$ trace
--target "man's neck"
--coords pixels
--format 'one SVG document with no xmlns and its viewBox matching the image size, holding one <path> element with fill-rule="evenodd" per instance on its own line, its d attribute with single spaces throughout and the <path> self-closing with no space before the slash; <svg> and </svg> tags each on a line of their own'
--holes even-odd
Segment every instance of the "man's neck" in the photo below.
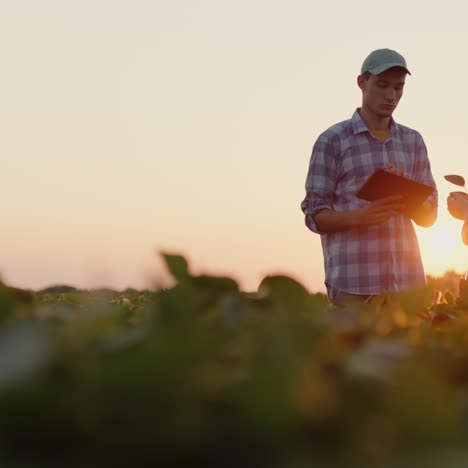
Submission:
<svg viewBox="0 0 468 468">
<path fill-rule="evenodd" d="M 391 117 L 380 117 L 363 107 L 359 109 L 359 113 L 366 125 L 370 130 L 384 131 L 389 129 L 391 120 Z"/>
</svg>

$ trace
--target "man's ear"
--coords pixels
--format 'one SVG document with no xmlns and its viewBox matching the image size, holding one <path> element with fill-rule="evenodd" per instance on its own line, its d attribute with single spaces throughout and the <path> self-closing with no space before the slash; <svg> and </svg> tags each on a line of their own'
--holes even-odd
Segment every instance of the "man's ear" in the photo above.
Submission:
<svg viewBox="0 0 468 468">
<path fill-rule="evenodd" d="M 364 90 L 366 80 L 363 75 L 358 75 L 357 78 L 357 83 L 358 87 L 362 90 Z"/>
</svg>

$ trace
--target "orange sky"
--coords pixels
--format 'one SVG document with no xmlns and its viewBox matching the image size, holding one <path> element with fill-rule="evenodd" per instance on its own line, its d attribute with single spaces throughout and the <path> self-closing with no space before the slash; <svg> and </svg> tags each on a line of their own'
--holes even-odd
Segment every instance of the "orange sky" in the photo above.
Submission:
<svg viewBox="0 0 468 468">
<path fill-rule="evenodd" d="M 439 275 L 449 268 L 464 271 L 468 264 L 468 249 L 460 243 L 460 224 L 445 214 L 445 197 L 454 187 L 442 178 L 447 172 L 468 176 L 464 141 L 468 128 L 466 80 L 468 61 L 465 49 L 468 38 L 465 22 L 468 7 L 462 2 L 449 1 L 440 6 L 397 0 L 389 13 L 376 18 L 374 3 L 364 0 L 357 9 L 352 2 L 268 1 L 214 1 L 84 0 L 77 2 L 19 0 L 5 3 L 0 10 L 0 53 L 1 61 L 0 114 L 2 169 L 0 176 L 3 221 L 0 248 L 0 274 L 8 282 L 21 287 L 39 288 L 62 282 L 84 288 L 106 285 L 117 288 L 148 286 L 162 280 L 162 264 L 154 251 L 169 250 L 187 254 L 195 273 L 232 274 L 245 289 L 255 289 L 264 275 L 277 271 L 297 278 L 312 290 L 323 290 L 323 265 L 319 238 L 305 229 L 300 208 L 310 151 L 318 134 L 333 123 L 350 117 L 361 100 L 355 81 L 362 60 L 373 48 L 388 47 L 399 50 L 406 58 L 412 73 L 395 119 L 420 131 L 425 139 L 440 192 L 441 215 L 435 227 L 418 231 L 426 272 Z"/>
</svg>

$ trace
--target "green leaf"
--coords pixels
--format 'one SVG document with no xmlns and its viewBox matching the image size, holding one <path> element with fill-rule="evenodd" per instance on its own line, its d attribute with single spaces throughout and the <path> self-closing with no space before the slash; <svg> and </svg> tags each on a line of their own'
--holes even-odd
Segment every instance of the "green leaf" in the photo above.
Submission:
<svg viewBox="0 0 468 468">
<path fill-rule="evenodd" d="M 304 286 L 293 278 L 283 275 L 267 275 L 261 282 L 258 288 L 258 296 L 271 299 L 275 303 L 286 305 L 292 308 L 299 309 L 304 307 L 310 295 Z"/>
<path fill-rule="evenodd" d="M 462 176 L 458 175 L 445 175 L 444 178 L 448 181 L 458 186 L 464 187 L 465 185 L 465 180 Z"/>
<path fill-rule="evenodd" d="M 212 291 L 213 293 L 218 292 L 239 292 L 239 287 L 236 281 L 230 278 L 220 276 L 220 277 L 205 275 L 198 275 L 200 276 L 193 277 L 192 281 L 195 286 L 199 288 Z"/>
<path fill-rule="evenodd" d="M 164 259 L 167 267 L 169 271 L 172 275 L 177 281 L 182 281 L 190 277 L 188 269 L 188 264 L 186 260 L 183 256 L 165 253 L 161 253 Z"/>
</svg>

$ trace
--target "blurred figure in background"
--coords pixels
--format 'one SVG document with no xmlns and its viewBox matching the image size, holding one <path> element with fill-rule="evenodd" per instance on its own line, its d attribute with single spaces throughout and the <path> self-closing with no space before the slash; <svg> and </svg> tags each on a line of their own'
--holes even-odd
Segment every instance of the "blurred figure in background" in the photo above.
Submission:
<svg viewBox="0 0 468 468">
<path fill-rule="evenodd" d="M 451 192 L 447 198 L 447 204 L 448 210 L 453 217 L 460 220 L 464 221 L 462 228 L 462 240 L 465 245 L 468 245 L 468 194 L 464 192 L 458 191 L 454 191 L 456 192 Z"/>
</svg>

